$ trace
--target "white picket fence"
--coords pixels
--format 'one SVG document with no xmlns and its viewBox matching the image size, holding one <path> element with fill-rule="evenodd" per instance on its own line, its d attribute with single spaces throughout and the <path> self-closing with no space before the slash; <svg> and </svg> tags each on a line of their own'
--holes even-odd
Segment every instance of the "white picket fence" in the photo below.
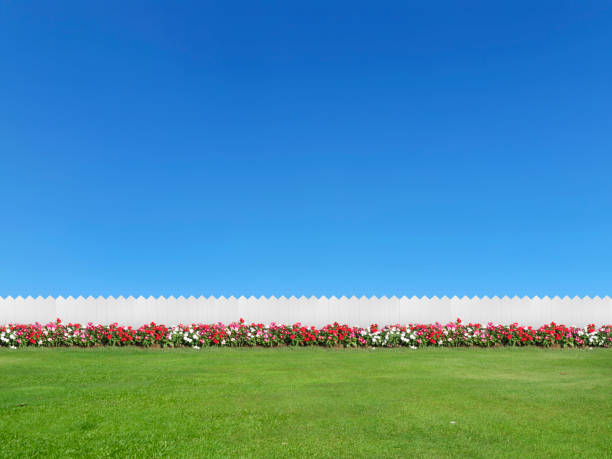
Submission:
<svg viewBox="0 0 612 459">
<path fill-rule="evenodd" d="M 0 297 L 0 324 L 37 322 L 44 323 L 60 318 L 65 322 L 110 324 L 116 322 L 123 325 L 139 326 L 152 321 L 169 325 L 195 323 L 233 322 L 243 318 L 248 322 L 292 324 L 298 322 L 307 325 L 321 326 L 335 322 L 361 326 L 395 324 L 446 322 L 461 318 L 464 322 L 495 323 L 507 324 L 517 322 L 524 325 L 539 326 L 552 321 L 575 326 L 612 324 L 612 299 L 608 297 L 552 297 L 504 297 L 500 298 L 416 297 L 339 297 L 278 297 L 228 297 L 157 297 L 111 297 L 66 298 Z"/>
</svg>

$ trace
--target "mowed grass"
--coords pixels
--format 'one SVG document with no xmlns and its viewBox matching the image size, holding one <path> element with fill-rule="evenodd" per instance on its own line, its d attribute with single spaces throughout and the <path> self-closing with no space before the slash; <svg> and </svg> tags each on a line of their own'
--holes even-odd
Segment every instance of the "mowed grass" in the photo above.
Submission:
<svg viewBox="0 0 612 459">
<path fill-rule="evenodd" d="M 459 457 L 612 457 L 612 350 L 478 349 L 369 350 L 319 349 L 245 349 L 163 350 L 98 348 L 94 349 L 50 349 L 0 350 L 0 457 L 232 457 Z"/>
</svg>

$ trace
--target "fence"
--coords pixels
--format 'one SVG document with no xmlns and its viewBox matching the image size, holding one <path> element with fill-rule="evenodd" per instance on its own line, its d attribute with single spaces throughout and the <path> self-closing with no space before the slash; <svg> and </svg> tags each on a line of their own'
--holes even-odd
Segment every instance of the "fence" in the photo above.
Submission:
<svg viewBox="0 0 612 459">
<path fill-rule="evenodd" d="M 89 322 L 107 324 L 115 322 L 125 325 L 139 326 L 145 323 L 154 322 L 170 325 L 200 322 L 204 323 L 229 322 L 244 318 L 247 322 L 268 323 L 272 322 L 290 324 L 300 322 L 306 325 L 321 326 L 335 321 L 352 325 L 367 326 L 371 324 L 396 324 L 446 322 L 461 318 L 464 322 L 495 323 L 507 324 L 517 322 L 523 325 L 539 326 L 552 321 L 575 326 L 584 326 L 590 323 L 600 325 L 612 323 L 612 299 L 608 297 L 563 297 L 511 297 L 472 297 L 434 297 L 380 297 L 308 297 L 258 297 L 218 297 L 157 297 L 110 297 L 67 298 L 55 297 L 0 298 L 0 324 L 42 322 L 54 321 L 58 317 L 67 322 L 85 324 Z"/>
</svg>

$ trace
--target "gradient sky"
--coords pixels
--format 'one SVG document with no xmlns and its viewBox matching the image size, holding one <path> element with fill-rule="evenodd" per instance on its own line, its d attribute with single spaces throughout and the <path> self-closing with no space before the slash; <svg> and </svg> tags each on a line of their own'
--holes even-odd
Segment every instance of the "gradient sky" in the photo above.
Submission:
<svg viewBox="0 0 612 459">
<path fill-rule="evenodd" d="M 0 296 L 15 295 L 450 295 L 612 295 L 612 3 L 606 2 L 335 2 L 34 2 L 0 2 Z"/>
</svg>

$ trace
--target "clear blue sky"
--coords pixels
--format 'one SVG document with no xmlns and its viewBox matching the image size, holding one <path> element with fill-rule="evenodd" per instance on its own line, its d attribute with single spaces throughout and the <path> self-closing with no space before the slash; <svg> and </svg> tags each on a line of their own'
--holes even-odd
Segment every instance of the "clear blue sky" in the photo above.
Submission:
<svg viewBox="0 0 612 459">
<path fill-rule="evenodd" d="M 0 3 L 0 296 L 15 295 L 439 295 L 612 295 L 612 4 L 608 2 L 370 2 L 90 2 L 6 2 Z"/>
</svg>

